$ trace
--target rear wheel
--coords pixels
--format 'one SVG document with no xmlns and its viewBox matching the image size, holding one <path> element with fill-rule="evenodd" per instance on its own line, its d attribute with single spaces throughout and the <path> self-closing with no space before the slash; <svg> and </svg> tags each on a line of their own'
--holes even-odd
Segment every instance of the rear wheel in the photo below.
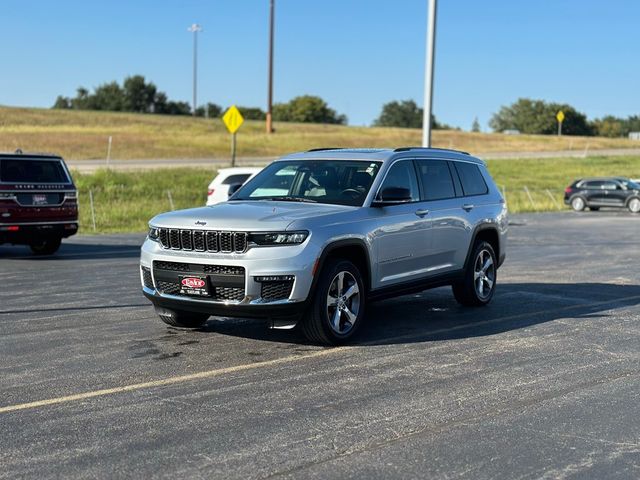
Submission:
<svg viewBox="0 0 640 480">
<path fill-rule="evenodd" d="M 586 204 L 583 198 L 581 197 L 574 197 L 571 201 L 571 205 L 574 211 L 581 211 L 585 209 Z"/>
<path fill-rule="evenodd" d="M 351 261 L 340 259 L 329 259 L 320 276 L 311 307 L 301 322 L 302 330 L 306 337 L 313 342 L 331 345 L 341 344 L 353 337 L 363 321 L 365 305 L 365 289 L 361 274 L 357 267 Z"/>
<path fill-rule="evenodd" d="M 51 237 L 49 238 L 42 238 L 34 240 L 29 246 L 34 254 L 39 255 L 49 255 L 55 253 L 59 248 L 61 244 L 61 237 Z"/>
<path fill-rule="evenodd" d="M 166 309 L 157 309 L 157 312 L 161 320 L 165 323 L 171 326 L 183 328 L 197 328 L 203 325 L 209 317 L 209 315 L 178 310 Z"/>
<path fill-rule="evenodd" d="M 640 211 L 640 198 L 635 198 L 635 197 L 628 201 L 627 206 L 630 212 L 635 213 L 639 213 Z"/>
<path fill-rule="evenodd" d="M 464 275 L 464 279 L 452 285 L 452 290 L 457 301 L 461 304 L 467 306 L 484 306 L 490 302 L 495 291 L 497 276 L 497 264 L 495 254 L 491 244 L 483 241 L 477 243 L 474 248 L 472 256 Z"/>
</svg>

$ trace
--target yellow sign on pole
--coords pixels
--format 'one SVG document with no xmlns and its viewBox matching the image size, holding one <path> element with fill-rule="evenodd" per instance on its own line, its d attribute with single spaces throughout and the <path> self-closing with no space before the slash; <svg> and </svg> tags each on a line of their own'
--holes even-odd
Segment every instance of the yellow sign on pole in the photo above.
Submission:
<svg viewBox="0 0 640 480">
<path fill-rule="evenodd" d="M 561 110 L 557 113 L 556 117 L 558 122 L 558 136 L 561 136 L 562 134 L 562 125 L 564 118 L 565 120 L 565 115 L 563 111 Z"/>
<path fill-rule="evenodd" d="M 235 134 L 243 123 L 244 119 L 242 115 L 236 106 L 232 105 L 225 113 L 222 118 L 223 121 L 228 130 L 231 134 Z"/>
</svg>

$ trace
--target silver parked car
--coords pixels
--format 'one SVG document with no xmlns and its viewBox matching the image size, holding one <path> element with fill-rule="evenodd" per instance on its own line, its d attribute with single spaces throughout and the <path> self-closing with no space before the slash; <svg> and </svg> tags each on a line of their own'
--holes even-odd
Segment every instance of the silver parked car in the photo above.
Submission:
<svg viewBox="0 0 640 480">
<path fill-rule="evenodd" d="M 141 255 L 141 278 L 144 294 L 152 301 L 161 319 L 172 326 L 196 328 L 212 315 L 224 317 L 261 317 L 269 320 L 272 328 L 292 328 L 299 324 L 310 341 L 339 345 L 353 336 L 365 319 L 365 306 L 376 300 L 451 284 L 456 299 L 463 305 L 478 306 L 487 304 L 494 294 L 498 267 L 504 262 L 507 227 L 507 208 L 484 163 L 464 152 L 408 147 L 393 149 L 319 149 L 290 155 L 273 162 L 236 192 L 227 203 L 161 214 L 153 218 Z"/>
</svg>

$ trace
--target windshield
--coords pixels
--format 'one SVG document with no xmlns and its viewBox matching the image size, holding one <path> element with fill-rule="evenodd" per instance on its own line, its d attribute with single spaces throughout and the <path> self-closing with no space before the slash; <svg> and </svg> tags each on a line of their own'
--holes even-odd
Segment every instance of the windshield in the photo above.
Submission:
<svg viewBox="0 0 640 480">
<path fill-rule="evenodd" d="M 637 183 L 631 180 L 622 180 L 621 182 L 627 189 L 636 190 L 640 190 L 640 185 Z"/>
<path fill-rule="evenodd" d="M 238 191 L 230 200 L 265 200 L 322 203 L 361 207 L 380 168 L 380 162 L 332 160 L 299 160 L 274 162 L 267 167 Z"/>
<path fill-rule="evenodd" d="M 4 182 L 19 183 L 68 183 L 69 180 L 60 160 L 50 160 L 4 159 L 0 161 L 0 181 Z"/>
</svg>

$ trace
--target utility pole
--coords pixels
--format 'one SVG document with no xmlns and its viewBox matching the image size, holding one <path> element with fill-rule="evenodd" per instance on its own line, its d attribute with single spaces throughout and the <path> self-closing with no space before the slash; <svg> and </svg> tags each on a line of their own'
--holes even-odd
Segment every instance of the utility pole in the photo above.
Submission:
<svg viewBox="0 0 640 480">
<path fill-rule="evenodd" d="M 195 116 L 196 114 L 197 100 L 197 42 L 198 32 L 202 32 L 202 27 L 198 24 L 193 23 L 188 29 L 188 31 L 193 33 L 193 97 L 193 107 L 192 115 Z"/>
<path fill-rule="evenodd" d="M 266 130 L 268 134 L 273 133 L 272 118 L 273 90 L 273 57 L 274 35 L 274 0 L 270 0 L 270 16 L 269 37 L 268 82 L 268 97 L 266 119 Z"/>
<path fill-rule="evenodd" d="M 437 0 L 428 0 L 428 23 L 426 35 L 426 57 L 425 70 L 424 93 L 423 128 L 423 136 L 422 147 L 431 147 L 432 113 L 433 87 L 435 51 Z"/>
</svg>

